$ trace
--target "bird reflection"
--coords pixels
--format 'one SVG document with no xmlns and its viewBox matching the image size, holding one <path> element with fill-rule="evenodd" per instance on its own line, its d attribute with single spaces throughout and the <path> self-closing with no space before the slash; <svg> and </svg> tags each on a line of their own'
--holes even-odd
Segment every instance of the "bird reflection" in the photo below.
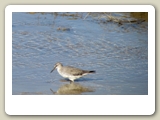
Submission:
<svg viewBox="0 0 160 120">
<path fill-rule="evenodd" d="M 71 82 L 72 83 L 62 85 L 57 91 L 58 92 L 54 92 L 51 88 L 50 90 L 51 90 L 53 94 L 60 95 L 76 95 L 86 92 L 93 92 L 94 90 L 88 87 L 83 86 L 77 83 Z"/>
</svg>

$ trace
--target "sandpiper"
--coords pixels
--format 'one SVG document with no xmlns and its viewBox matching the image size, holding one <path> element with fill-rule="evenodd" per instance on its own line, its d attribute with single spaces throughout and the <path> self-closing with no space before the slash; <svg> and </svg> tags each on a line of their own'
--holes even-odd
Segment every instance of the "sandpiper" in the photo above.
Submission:
<svg viewBox="0 0 160 120">
<path fill-rule="evenodd" d="M 52 71 L 51 69 L 51 72 L 53 72 L 56 68 L 58 72 L 62 77 L 67 78 L 73 82 L 75 82 L 73 81 L 81 77 L 90 73 L 95 73 L 95 71 L 83 70 L 81 70 L 81 69 L 70 66 L 64 66 L 60 63 L 58 63 L 60 62 L 56 63 Z"/>
</svg>

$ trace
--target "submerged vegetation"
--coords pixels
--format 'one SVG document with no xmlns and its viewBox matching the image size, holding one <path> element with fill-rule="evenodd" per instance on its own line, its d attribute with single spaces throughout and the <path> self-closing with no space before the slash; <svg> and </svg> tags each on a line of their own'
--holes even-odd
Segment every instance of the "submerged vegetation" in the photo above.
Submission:
<svg viewBox="0 0 160 120">
<path fill-rule="evenodd" d="M 148 13 L 139 13 L 141 12 L 134 13 L 130 12 L 132 13 L 115 13 L 109 12 L 111 13 L 104 12 L 102 13 L 89 13 L 85 16 L 84 20 L 85 19 L 90 15 L 91 16 L 98 16 L 98 20 L 102 21 L 104 23 L 110 22 L 114 22 L 119 24 L 128 23 L 140 23 L 146 21 L 148 21 Z M 138 16 L 140 17 L 137 17 Z"/>
<path fill-rule="evenodd" d="M 146 22 L 147 24 L 148 20 L 148 13 L 146 12 L 40 12 L 40 14 L 37 19 L 38 19 L 39 22 L 40 16 L 41 15 L 49 14 L 53 15 L 53 24 L 52 22 L 53 26 L 57 17 L 67 17 L 68 20 L 75 20 L 79 19 L 84 20 L 88 21 L 87 20 L 91 21 L 96 22 L 99 24 L 105 24 L 112 23 L 116 24 L 120 26 L 124 25 L 128 25 L 127 26 L 126 26 L 121 27 L 125 29 L 129 27 L 129 24 L 131 27 L 138 28 L 138 26 L 136 27 L 136 25 Z M 60 26 L 59 26 L 55 29 L 58 31 L 63 31 L 61 32 L 70 31 L 71 29 L 70 27 Z M 141 28 L 148 29 L 146 24 L 141 26 L 139 27 Z M 39 12 L 29 12 L 29 14 L 36 14 Z"/>
<path fill-rule="evenodd" d="M 110 21 L 121 24 L 126 23 L 133 23 L 137 22 L 138 23 L 146 21 L 148 21 L 148 13 L 146 12 L 124 12 L 126 13 L 120 12 L 122 13 L 114 12 L 87 12 L 89 13 L 83 12 L 78 12 L 80 13 L 76 12 L 75 13 L 71 12 L 73 13 L 67 12 L 61 12 L 57 13 L 59 12 L 48 13 L 40 12 L 42 15 L 45 14 L 53 14 L 55 17 L 59 15 L 64 17 L 66 16 L 70 18 L 68 19 L 75 19 L 80 18 L 84 20 L 85 20 L 89 17 L 91 17 L 95 19 L 102 20 L 103 18 L 103 21 L 106 20 L 105 22 L 112 22 Z M 35 14 L 39 12 L 37 12 L 29 12 L 29 14 Z"/>
</svg>

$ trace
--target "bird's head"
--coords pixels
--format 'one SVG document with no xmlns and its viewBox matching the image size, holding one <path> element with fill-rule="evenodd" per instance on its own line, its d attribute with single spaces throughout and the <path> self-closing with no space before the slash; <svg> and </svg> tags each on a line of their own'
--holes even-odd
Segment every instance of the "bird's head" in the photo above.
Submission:
<svg viewBox="0 0 160 120">
<path fill-rule="evenodd" d="M 58 63 L 55 64 L 53 69 L 52 69 L 50 73 L 52 73 L 54 70 L 63 66 L 62 64 L 58 62 Z"/>
</svg>

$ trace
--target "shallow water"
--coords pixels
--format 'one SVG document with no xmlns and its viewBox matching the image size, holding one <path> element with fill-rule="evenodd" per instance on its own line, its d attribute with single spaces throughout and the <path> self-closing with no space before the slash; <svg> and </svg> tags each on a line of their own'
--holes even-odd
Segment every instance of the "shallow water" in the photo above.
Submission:
<svg viewBox="0 0 160 120">
<path fill-rule="evenodd" d="M 60 62 L 64 65 L 69 65 L 88 70 L 96 70 L 96 74 L 91 74 L 77 80 L 74 84 L 78 84 L 78 88 L 81 92 L 76 94 L 95 95 L 148 95 L 148 22 L 143 22 L 139 24 L 135 23 L 125 23 L 121 25 L 114 22 L 103 22 L 106 20 L 93 15 L 87 15 L 87 13 L 38 13 L 34 14 L 28 13 L 20 13 L 12 13 L 12 78 L 12 95 L 28 95 L 33 94 L 37 95 L 42 94 L 47 95 L 45 94 L 53 95 L 53 90 L 56 94 L 58 90 L 64 86 L 72 86 L 69 81 L 65 81 L 56 71 L 50 73 L 55 63 Z M 85 87 L 91 91 L 83 91 Z M 126 15 L 122 13 L 118 15 Z M 76 87 L 72 90 L 78 89 Z"/>
</svg>

